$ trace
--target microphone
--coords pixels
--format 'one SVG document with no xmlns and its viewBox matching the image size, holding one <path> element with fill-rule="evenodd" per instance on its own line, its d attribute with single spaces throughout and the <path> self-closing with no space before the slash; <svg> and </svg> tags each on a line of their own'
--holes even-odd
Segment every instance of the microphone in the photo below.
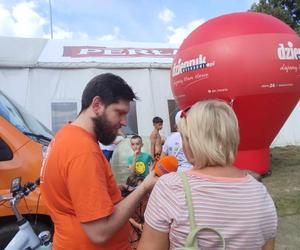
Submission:
<svg viewBox="0 0 300 250">
<path fill-rule="evenodd" d="M 172 155 L 168 156 L 166 156 L 162 157 L 159 161 L 157 161 L 154 167 L 154 171 L 157 176 L 161 176 L 168 173 L 172 172 L 176 172 L 178 168 L 178 161 L 176 157 Z"/>
</svg>

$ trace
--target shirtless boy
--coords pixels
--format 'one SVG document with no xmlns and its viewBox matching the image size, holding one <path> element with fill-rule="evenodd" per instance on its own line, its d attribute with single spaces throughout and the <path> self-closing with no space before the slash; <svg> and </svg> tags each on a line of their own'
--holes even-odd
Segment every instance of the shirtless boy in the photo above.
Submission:
<svg viewBox="0 0 300 250">
<path fill-rule="evenodd" d="M 154 130 L 152 132 L 150 136 L 151 146 L 151 154 L 154 160 L 158 160 L 161 154 L 162 150 L 162 138 L 159 132 L 162 129 L 163 125 L 163 119 L 159 117 L 154 117 L 152 121 L 153 123 Z"/>
</svg>

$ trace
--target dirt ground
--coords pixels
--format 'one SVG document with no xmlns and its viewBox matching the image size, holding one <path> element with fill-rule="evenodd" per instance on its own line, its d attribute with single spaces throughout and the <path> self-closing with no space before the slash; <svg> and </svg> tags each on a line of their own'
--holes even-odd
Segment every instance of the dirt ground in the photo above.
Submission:
<svg viewBox="0 0 300 250">
<path fill-rule="evenodd" d="M 286 147 L 278 147 L 271 149 L 271 175 L 263 179 L 263 182 L 267 187 L 276 204 L 279 220 L 278 227 L 278 231 L 276 239 L 276 250 L 300 250 L 300 147 L 292 146 L 288 146 Z"/>
</svg>

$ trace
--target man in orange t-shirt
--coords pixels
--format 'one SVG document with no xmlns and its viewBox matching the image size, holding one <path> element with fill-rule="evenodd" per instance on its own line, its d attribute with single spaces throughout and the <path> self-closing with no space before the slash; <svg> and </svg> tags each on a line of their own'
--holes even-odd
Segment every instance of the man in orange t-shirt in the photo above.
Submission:
<svg viewBox="0 0 300 250">
<path fill-rule="evenodd" d="M 73 123 L 65 125 L 56 135 L 50 144 L 41 171 L 41 189 L 43 197 L 55 226 L 55 231 L 53 245 L 53 250 L 91 250 L 95 249 L 116 250 L 130 250 L 128 220 L 145 194 L 151 190 L 156 181 L 156 177 L 151 173 L 140 186 L 125 199 L 121 199 L 121 194 L 109 165 L 98 145 L 98 141 L 104 144 L 110 144 L 115 138 L 118 130 L 126 124 L 126 115 L 129 110 L 129 105 L 136 97 L 131 88 L 123 79 L 115 75 L 107 73 L 96 76 L 87 85 L 82 96 L 82 108 L 80 114 Z"/>
</svg>

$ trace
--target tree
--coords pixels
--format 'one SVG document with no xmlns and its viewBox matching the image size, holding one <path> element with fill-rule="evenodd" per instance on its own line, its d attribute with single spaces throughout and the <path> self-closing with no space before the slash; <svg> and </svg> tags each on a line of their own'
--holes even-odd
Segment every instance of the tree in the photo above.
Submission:
<svg viewBox="0 0 300 250">
<path fill-rule="evenodd" d="M 250 11 L 266 13 L 278 18 L 287 24 L 293 29 L 300 35 L 300 0 L 259 0 L 259 2 L 257 3 L 252 4 Z"/>
</svg>

